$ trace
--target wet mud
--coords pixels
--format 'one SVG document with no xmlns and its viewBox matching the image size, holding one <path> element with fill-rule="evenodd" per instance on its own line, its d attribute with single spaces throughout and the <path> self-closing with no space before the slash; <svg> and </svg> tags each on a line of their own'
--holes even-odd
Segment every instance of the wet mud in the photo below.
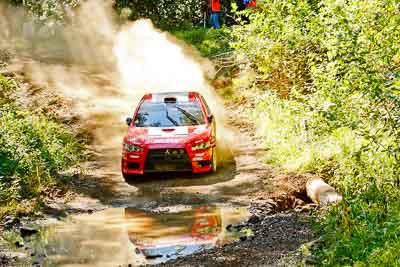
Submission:
<svg viewBox="0 0 400 267">
<path fill-rule="evenodd" d="M 35 255 L 48 255 L 41 263 L 44 266 L 109 266 L 136 266 L 161 263 L 194 253 L 199 253 L 214 247 L 240 240 L 241 236 L 250 235 L 245 231 L 228 231 L 226 226 L 239 223 L 245 220 L 250 216 L 247 209 L 227 206 L 177 206 L 167 210 L 147 212 L 134 207 L 109 209 L 90 215 L 83 215 L 73 216 L 64 221 L 42 230 L 40 235 L 30 242 Z"/>
</svg>

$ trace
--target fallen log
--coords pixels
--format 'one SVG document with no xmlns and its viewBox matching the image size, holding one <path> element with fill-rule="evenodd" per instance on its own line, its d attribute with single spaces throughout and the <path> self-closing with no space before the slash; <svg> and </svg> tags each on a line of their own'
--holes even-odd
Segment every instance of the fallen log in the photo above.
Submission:
<svg viewBox="0 0 400 267">
<path fill-rule="evenodd" d="M 314 203 L 319 204 L 326 205 L 326 204 L 339 202 L 342 200 L 342 196 L 336 192 L 335 188 L 326 183 L 320 178 L 314 178 L 307 181 L 306 186 L 307 195 Z"/>
</svg>

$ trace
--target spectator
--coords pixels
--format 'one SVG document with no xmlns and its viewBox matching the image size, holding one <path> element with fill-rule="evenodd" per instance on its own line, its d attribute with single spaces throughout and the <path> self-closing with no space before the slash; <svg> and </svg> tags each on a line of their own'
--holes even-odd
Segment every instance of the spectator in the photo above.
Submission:
<svg viewBox="0 0 400 267">
<path fill-rule="evenodd" d="M 210 7 L 211 11 L 211 26 L 215 29 L 219 29 L 220 27 L 220 19 L 221 5 L 220 0 L 209 0 Z"/>
<path fill-rule="evenodd" d="M 246 4 L 246 8 L 256 8 L 257 6 L 257 0 L 244 0 L 245 4 Z"/>
</svg>

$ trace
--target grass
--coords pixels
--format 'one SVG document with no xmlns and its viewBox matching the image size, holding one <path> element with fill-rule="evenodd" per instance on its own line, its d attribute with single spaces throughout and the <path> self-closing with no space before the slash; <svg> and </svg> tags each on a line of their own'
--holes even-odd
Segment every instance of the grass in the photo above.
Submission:
<svg viewBox="0 0 400 267">
<path fill-rule="evenodd" d="M 172 34 L 178 38 L 192 45 L 200 52 L 202 56 L 207 57 L 211 57 L 227 52 L 231 50 L 229 43 L 230 39 L 229 38 L 230 36 L 228 30 L 225 28 L 219 29 L 219 30 L 203 28 L 194 28 L 189 30 L 173 31 Z"/>
<path fill-rule="evenodd" d="M 82 158 L 83 146 L 65 126 L 49 118 L 44 114 L 33 114 L 18 105 L 13 97 L 15 91 L 19 90 L 16 81 L 0 75 L 0 181 L 0 216 L 11 213 L 27 213 L 35 211 L 45 190 L 57 186 L 58 183 L 62 183 L 59 173 L 77 164 Z"/>
<path fill-rule="evenodd" d="M 236 99 L 244 98 L 253 103 L 252 108 L 243 108 L 249 119 L 255 122 L 257 129 L 257 135 L 264 140 L 264 146 L 269 148 L 270 152 L 265 161 L 273 165 L 278 166 L 289 171 L 310 172 L 324 177 L 344 195 L 344 199 L 341 203 L 329 207 L 328 211 L 318 217 L 316 226 L 320 230 L 322 245 L 316 247 L 313 253 L 318 259 L 320 265 L 329 266 L 400 266 L 400 238 L 400 208 L 399 185 L 395 183 L 398 166 L 398 162 L 388 151 L 370 143 L 367 139 L 357 133 L 357 129 L 342 127 L 321 135 L 318 129 L 314 129 L 308 124 L 313 118 L 307 107 L 300 102 L 280 98 L 276 93 L 255 89 L 250 89 L 246 91 L 236 92 Z M 218 90 L 235 101 L 231 95 L 232 88 Z M 393 142 L 388 138 L 387 142 Z"/>
<path fill-rule="evenodd" d="M 241 68 L 239 76 L 243 76 L 252 71 L 256 76 L 248 86 L 233 85 L 233 91 L 255 104 L 246 109 L 250 120 L 256 122 L 258 136 L 264 140 L 264 145 L 271 150 L 267 162 L 292 171 L 309 172 L 325 177 L 343 196 L 343 201 L 320 214 L 319 221 L 321 240 L 312 252 L 321 266 L 399 266 L 400 204 L 400 139 L 399 50 L 399 2 L 394 0 L 383 1 L 373 0 L 335 1 L 271 1 L 261 3 L 258 10 L 250 15 L 250 23 L 232 29 L 234 54 L 247 59 L 249 63 Z"/>
</svg>

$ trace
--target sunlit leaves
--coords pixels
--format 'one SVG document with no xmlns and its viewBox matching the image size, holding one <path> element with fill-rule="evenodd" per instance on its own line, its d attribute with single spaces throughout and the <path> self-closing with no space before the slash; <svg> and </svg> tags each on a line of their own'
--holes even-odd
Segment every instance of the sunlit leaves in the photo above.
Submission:
<svg viewBox="0 0 400 267">
<path fill-rule="evenodd" d="M 161 0 L 151 0 L 147 1 L 135 0 L 116 0 L 116 6 L 118 10 L 129 8 L 131 11 L 130 19 L 134 20 L 140 18 L 149 18 L 158 26 L 162 28 L 175 29 L 202 25 L 204 22 L 204 16 L 207 9 L 208 1 L 188 0 L 181 1 Z"/>
<path fill-rule="evenodd" d="M 18 89 L 14 81 L 10 79 L 6 79 L 0 75 L 0 85 L 2 89 L 0 97 L 0 206 L 23 199 L 28 199 L 38 194 L 43 187 L 55 183 L 53 178 L 59 172 L 74 165 L 82 158 L 81 145 L 69 131 L 59 124 L 48 119 L 42 115 L 33 115 L 19 107 L 13 100 L 12 95 Z M 9 92 L 5 97 L 4 92 Z"/>
<path fill-rule="evenodd" d="M 254 117 L 264 121 L 265 127 L 262 132 L 267 144 L 273 151 L 272 159 L 284 166 L 295 166 L 299 169 L 317 172 L 324 175 L 328 173 L 331 180 L 344 194 L 346 201 L 324 218 L 325 246 L 319 252 L 321 263 L 327 265 L 348 265 L 368 263 L 383 264 L 389 261 L 378 257 L 375 251 L 382 251 L 382 247 L 398 246 L 400 206 L 400 95 L 399 91 L 400 77 L 400 2 L 393 0 L 360 0 L 342 1 L 332 0 L 310 1 L 272 1 L 266 1 L 260 11 L 254 14 L 250 24 L 235 28 L 232 33 L 236 40 L 233 46 L 237 52 L 246 55 L 260 79 L 266 82 L 258 84 L 259 91 L 272 90 L 290 101 L 269 96 L 259 99 L 266 104 L 257 106 Z M 393 254 L 385 255 L 394 260 L 400 255 L 392 249 Z M 294 112 L 297 102 L 301 104 L 300 113 Z M 300 127 L 303 120 L 307 121 L 307 128 Z M 285 109 L 277 104 L 286 103 Z"/>
</svg>

